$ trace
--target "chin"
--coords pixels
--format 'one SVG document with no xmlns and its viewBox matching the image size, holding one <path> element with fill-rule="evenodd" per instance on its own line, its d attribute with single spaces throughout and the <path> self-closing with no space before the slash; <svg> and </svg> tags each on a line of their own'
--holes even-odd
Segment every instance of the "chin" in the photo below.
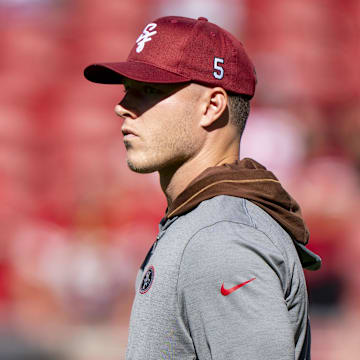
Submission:
<svg viewBox="0 0 360 360">
<path fill-rule="evenodd" d="M 149 173 L 167 171 L 171 171 L 176 168 L 180 166 L 185 161 L 179 161 L 179 159 L 173 159 L 169 160 L 164 156 L 157 156 L 153 154 L 155 156 L 144 156 L 143 154 L 140 156 L 134 156 L 140 154 L 136 154 L 132 153 L 130 155 L 128 151 L 127 158 L 127 164 L 130 169 L 135 172 L 145 174 Z"/>
<path fill-rule="evenodd" d="M 153 172 L 158 171 L 158 168 L 154 166 L 147 166 L 144 164 L 138 164 L 128 159 L 127 162 L 128 166 L 131 170 L 135 172 L 144 174 Z"/>
</svg>

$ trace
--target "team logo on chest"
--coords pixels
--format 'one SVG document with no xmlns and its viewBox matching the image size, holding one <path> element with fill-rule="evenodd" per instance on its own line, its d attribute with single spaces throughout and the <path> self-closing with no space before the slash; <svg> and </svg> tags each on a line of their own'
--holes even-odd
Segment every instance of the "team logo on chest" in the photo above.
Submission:
<svg viewBox="0 0 360 360">
<path fill-rule="evenodd" d="M 156 33 L 158 32 L 153 30 L 157 27 L 157 24 L 155 23 L 150 23 L 144 28 L 143 32 L 138 38 L 136 41 L 137 45 L 136 52 L 139 53 L 143 50 L 146 43 L 152 40 L 152 36 L 158 34 Z"/>
<path fill-rule="evenodd" d="M 150 266 L 145 273 L 145 274 L 143 277 L 139 291 L 141 294 L 145 294 L 150 288 L 152 284 L 154 279 L 155 271 L 153 266 Z"/>
</svg>

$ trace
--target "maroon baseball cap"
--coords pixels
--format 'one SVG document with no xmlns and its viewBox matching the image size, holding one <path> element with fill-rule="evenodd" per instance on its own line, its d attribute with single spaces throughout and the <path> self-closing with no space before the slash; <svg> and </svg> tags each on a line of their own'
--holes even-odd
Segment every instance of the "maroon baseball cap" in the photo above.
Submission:
<svg viewBox="0 0 360 360">
<path fill-rule="evenodd" d="M 256 83 L 256 76 L 254 66 L 246 53 L 242 44 L 230 33 L 202 17 L 196 19 L 174 16 L 160 18 L 151 23 L 147 24 L 143 31 L 137 39 L 135 44 L 125 62 L 98 63 L 85 67 L 84 74 L 87 79 L 93 82 L 107 84 L 121 84 L 124 77 L 143 82 L 160 83 L 183 83 L 191 81 L 211 86 L 219 86 L 230 92 L 246 95 L 250 98 L 254 95 Z"/>
</svg>

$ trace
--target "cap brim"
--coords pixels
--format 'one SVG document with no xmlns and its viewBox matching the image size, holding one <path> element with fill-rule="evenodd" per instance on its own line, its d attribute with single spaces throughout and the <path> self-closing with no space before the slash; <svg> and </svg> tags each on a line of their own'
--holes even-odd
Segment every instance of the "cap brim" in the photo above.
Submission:
<svg viewBox="0 0 360 360">
<path fill-rule="evenodd" d="M 87 80 L 97 83 L 108 84 L 123 84 L 124 77 L 138 81 L 156 83 L 183 83 L 191 81 L 191 79 L 182 76 L 154 66 L 146 63 L 138 62 L 131 62 L 109 63 L 100 63 L 91 65 L 85 68 L 84 75 Z"/>
</svg>

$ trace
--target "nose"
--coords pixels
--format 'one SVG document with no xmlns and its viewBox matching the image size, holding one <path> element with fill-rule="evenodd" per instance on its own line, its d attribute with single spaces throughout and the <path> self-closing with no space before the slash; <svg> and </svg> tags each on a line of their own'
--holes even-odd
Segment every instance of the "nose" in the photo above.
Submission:
<svg viewBox="0 0 360 360">
<path fill-rule="evenodd" d="M 114 110 L 117 115 L 121 117 L 121 118 L 125 120 L 125 119 L 129 118 L 134 119 L 136 118 L 136 114 L 122 105 L 121 103 L 120 103 L 116 105 Z"/>
</svg>

